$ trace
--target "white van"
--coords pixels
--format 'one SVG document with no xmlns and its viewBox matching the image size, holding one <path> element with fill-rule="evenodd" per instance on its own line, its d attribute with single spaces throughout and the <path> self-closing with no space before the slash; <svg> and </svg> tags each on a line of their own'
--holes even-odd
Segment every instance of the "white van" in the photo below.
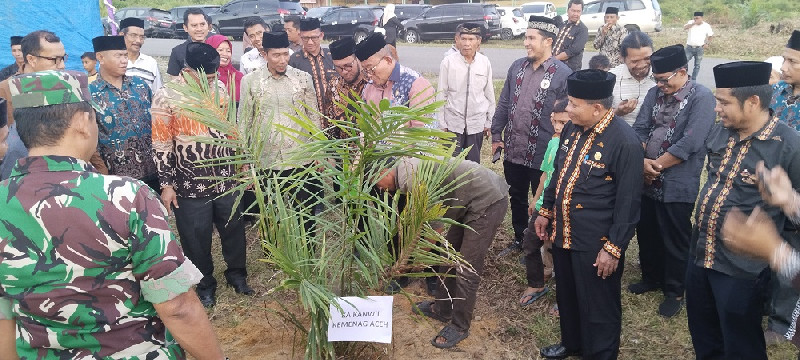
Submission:
<svg viewBox="0 0 800 360">
<path fill-rule="evenodd" d="M 608 7 L 615 7 L 619 9 L 619 14 L 620 18 L 618 23 L 626 28 L 629 32 L 634 30 L 646 32 L 657 32 L 662 30 L 661 9 L 658 0 L 597 0 L 587 2 L 584 7 L 581 17 L 581 21 L 587 26 L 590 35 L 596 35 L 598 28 L 604 24 L 604 18 L 605 12 Z"/>
</svg>

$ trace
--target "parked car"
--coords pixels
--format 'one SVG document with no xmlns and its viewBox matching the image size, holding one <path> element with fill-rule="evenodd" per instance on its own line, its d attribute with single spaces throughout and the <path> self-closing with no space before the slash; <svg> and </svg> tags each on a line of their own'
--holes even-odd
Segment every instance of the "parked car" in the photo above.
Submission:
<svg viewBox="0 0 800 360">
<path fill-rule="evenodd" d="M 428 9 L 432 7 L 432 5 L 422 4 L 408 4 L 404 5 L 395 5 L 395 14 L 398 20 L 402 22 L 404 20 L 410 19 L 418 16 Z"/>
<path fill-rule="evenodd" d="M 384 10 L 383 6 L 377 5 L 365 5 L 361 4 L 363 5 L 357 5 L 352 8 L 365 8 L 369 9 L 374 13 L 375 17 L 379 19 L 382 17 Z"/>
<path fill-rule="evenodd" d="M 288 15 L 305 16 L 305 11 L 300 5 L 299 1 L 261 0 L 234 0 L 225 4 L 216 12 L 210 15 L 212 19 L 212 25 L 215 31 L 220 34 L 237 38 L 241 38 L 243 34 L 243 24 L 247 18 L 256 16 L 262 18 L 267 25 L 267 31 L 279 31 L 283 30 L 283 17 Z"/>
<path fill-rule="evenodd" d="M 550 2 L 530 2 L 521 5 L 520 7 L 524 15 L 523 17 L 527 20 L 533 15 L 547 17 L 552 19 L 557 16 L 557 12 L 556 8 L 554 4 Z"/>
<path fill-rule="evenodd" d="M 360 42 L 369 34 L 373 32 L 379 20 L 371 9 L 362 7 L 356 7 L 352 8 L 341 8 L 332 10 L 320 20 L 321 25 L 321 29 L 324 33 L 326 38 L 338 39 L 348 37 L 353 37 L 356 43 Z"/>
<path fill-rule="evenodd" d="M 597 29 L 604 24 L 604 16 L 607 7 L 617 7 L 619 10 L 619 19 L 618 23 L 630 31 L 657 32 L 662 30 L 662 17 L 661 10 L 658 0 L 599 0 L 586 3 L 581 16 L 581 21 L 588 27 L 590 35 L 596 35 Z"/>
<path fill-rule="evenodd" d="M 174 21 L 170 13 L 164 10 L 154 8 L 140 7 L 120 8 L 115 13 L 115 18 L 118 25 L 121 20 L 128 18 L 138 18 L 144 20 L 145 26 L 144 31 L 146 37 L 157 37 L 170 38 L 174 37 Z M 110 25 L 107 18 L 104 24 L 105 32 L 110 35 Z"/>
<path fill-rule="evenodd" d="M 483 23 L 483 39 L 486 40 L 491 37 L 500 34 L 501 30 L 500 16 L 495 4 L 461 3 L 457 4 L 446 4 L 434 6 L 430 8 L 417 17 L 403 21 L 405 29 L 405 40 L 409 43 L 440 39 L 453 39 L 458 25 L 467 22 Z"/>
<path fill-rule="evenodd" d="M 318 18 L 320 19 L 326 15 L 330 12 L 336 9 L 343 8 L 343 6 L 321 6 L 323 7 L 310 8 L 306 13 L 306 18 Z"/>
<path fill-rule="evenodd" d="M 510 40 L 518 36 L 525 34 L 527 28 L 528 22 L 524 16 L 524 14 L 520 8 L 510 7 L 498 7 L 497 9 L 501 19 L 501 28 L 500 37 L 504 40 Z"/>
<path fill-rule="evenodd" d="M 183 28 L 184 22 L 183 18 L 186 11 L 191 8 L 199 8 L 203 10 L 209 16 L 215 12 L 220 8 L 220 5 L 193 5 L 189 6 L 185 6 L 175 7 L 169 10 L 170 13 L 175 22 L 173 30 L 176 38 L 182 39 L 186 39 L 188 35 Z"/>
</svg>

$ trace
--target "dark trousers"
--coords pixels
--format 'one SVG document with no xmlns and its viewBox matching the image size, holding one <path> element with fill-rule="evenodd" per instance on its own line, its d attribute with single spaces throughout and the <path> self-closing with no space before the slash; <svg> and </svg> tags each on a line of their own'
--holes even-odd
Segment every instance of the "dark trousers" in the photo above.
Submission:
<svg viewBox="0 0 800 360">
<path fill-rule="evenodd" d="M 522 165 L 514 164 L 508 161 L 504 161 L 504 175 L 509 188 L 510 203 L 515 242 L 522 244 L 523 232 L 527 228 L 529 219 L 528 212 L 528 204 L 529 194 L 537 190 L 541 177 L 542 171 L 537 169 L 533 169 Z"/>
<path fill-rule="evenodd" d="M 151 176 L 145 177 L 141 179 L 140 180 L 150 187 L 156 193 L 160 195 L 161 193 L 160 181 L 157 175 L 153 175 Z"/>
<path fill-rule="evenodd" d="M 269 179 L 272 177 L 279 177 L 279 182 L 283 187 L 280 192 L 283 194 L 289 194 L 289 203 L 294 205 L 297 212 L 305 215 L 304 223 L 304 227 L 309 238 L 313 237 L 315 222 L 313 217 L 315 205 L 323 195 L 323 190 L 321 185 L 318 180 L 310 178 L 310 175 L 303 176 L 298 180 L 302 180 L 298 184 L 282 180 L 292 176 L 305 170 L 296 168 L 295 169 L 279 170 L 269 170 L 264 175 L 265 179 Z M 288 188 L 293 185 L 298 187 Z"/>
<path fill-rule="evenodd" d="M 475 305 L 477 293 L 483 271 L 485 257 L 498 229 L 504 218 L 508 208 L 507 199 L 502 199 L 489 206 L 486 211 L 478 217 L 465 223 L 472 230 L 459 226 L 451 226 L 446 236 L 448 241 L 464 258 L 473 268 L 461 267 L 457 269 L 449 268 L 440 268 L 441 273 L 455 274 L 455 277 L 446 277 L 443 282 L 439 281 L 439 286 L 436 292 L 436 308 L 440 315 L 451 318 L 451 323 L 460 330 L 469 330 Z"/>
<path fill-rule="evenodd" d="M 743 359 L 752 360 L 767 359 L 765 341 L 761 324 L 764 295 L 769 276 L 769 270 L 765 270 L 760 276 L 754 279 L 735 278 L 717 271 L 689 264 L 686 277 L 686 305 L 689 329 L 697 359 Z"/>
<path fill-rule="evenodd" d="M 226 280 L 238 279 L 247 276 L 246 265 L 246 246 L 244 225 L 239 208 L 234 208 L 235 194 L 230 194 L 220 197 L 205 197 L 199 198 L 177 197 L 178 207 L 173 209 L 181 245 L 185 254 L 203 274 L 203 278 L 197 286 L 199 291 L 215 291 L 217 283 L 213 275 L 214 267 L 211 250 L 213 227 L 217 229 L 221 241 L 223 257 L 227 265 L 225 273 Z M 231 218 L 231 211 L 235 212 Z"/>
<path fill-rule="evenodd" d="M 791 281 L 773 272 L 770 278 L 768 294 L 769 298 L 768 303 L 768 329 L 773 331 L 782 335 L 787 332 L 792 322 L 792 315 L 798 301 L 800 294 L 792 285 Z M 791 247 L 795 249 L 800 249 L 800 231 L 793 229 L 784 232 L 784 237 Z"/>
<path fill-rule="evenodd" d="M 482 132 L 474 134 L 460 134 L 454 132 L 457 145 L 455 156 L 456 156 L 463 151 L 472 146 L 466 158 L 468 160 L 478 163 L 480 163 L 482 143 L 484 138 Z"/>
<path fill-rule="evenodd" d="M 577 351 L 583 353 L 583 359 L 617 359 L 619 352 L 621 329 L 621 278 L 624 268 L 624 257 L 620 259 L 618 267 L 613 274 L 605 279 L 597 275 L 597 268 L 593 266 L 599 253 L 591 251 L 573 251 L 554 246 L 552 250 L 557 291 L 556 298 L 560 315 L 561 343 L 569 351 Z"/>
<path fill-rule="evenodd" d="M 535 233 L 536 232 L 532 225 L 527 229 L 527 233 L 524 238 L 523 246 L 527 283 L 530 288 L 540 288 L 544 287 L 544 267 L 541 249 L 544 243 Z"/>
<path fill-rule="evenodd" d="M 686 268 L 688 263 L 689 247 L 692 228 L 691 217 L 693 209 L 693 203 L 665 203 L 643 195 L 641 203 L 641 213 L 639 222 L 637 226 L 637 237 L 640 249 L 639 254 L 643 282 L 661 286 L 665 297 L 675 298 L 684 296 L 685 288 Z"/>
</svg>

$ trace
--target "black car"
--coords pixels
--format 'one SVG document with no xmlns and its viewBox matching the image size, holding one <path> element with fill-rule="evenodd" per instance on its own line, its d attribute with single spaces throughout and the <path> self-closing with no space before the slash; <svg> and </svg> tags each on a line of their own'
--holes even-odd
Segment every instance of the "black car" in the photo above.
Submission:
<svg viewBox="0 0 800 360">
<path fill-rule="evenodd" d="M 404 5 L 395 5 L 395 14 L 398 20 L 401 21 L 409 19 L 414 18 L 420 15 L 426 10 L 432 7 L 432 5 L 420 4 L 408 4 Z"/>
<path fill-rule="evenodd" d="M 453 39 L 458 25 L 466 22 L 470 22 L 483 24 L 483 40 L 486 40 L 492 36 L 499 35 L 501 31 L 500 17 L 494 4 L 480 4 L 462 3 L 460 4 L 446 4 L 434 6 L 430 8 L 417 17 L 404 21 L 403 24 L 406 30 L 404 38 L 409 43 L 432 40 L 445 39 Z"/>
<path fill-rule="evenodd" d="M 186 39 L 188 35 L 183 28 L 184 23 L 183 22 L 184 15 L 187 10 L 191 8 L 199 8 L 203 10 L 207 16 L 217 11 L 220 7 L 220 5 L 193 5 L 189 6 L 185 6 L 175 7 L 169 10 L 170 13 L 175 22 L 174 28 L 175 38 Z"/>
<path fill-rule="evenodd" d="M 145 25 L 144 32 L 146 37 L 159 37 L 170 38 L 174 37 L 174 21 L 170 13 L 164 10 L 155 8 L 139 7 L 126 8 L 118 9 L 115 14 L 115 19 L 117 19 L 117 24 L 122 20 L 126 18 L 138 18 L 144 20 Z M 110 33 L 110 26 L 107 21 L 104 24 L 106 33 Z"/>
<path fill-rule="evenodd" d="M 321 29 L 324 33 L 325 37 L 331 39 L 337 39 L 347 37 L 353 37 L 356 43 L 364 39 L 369 33 L 373 32 L 378 22 L 378 18 L 369 8 L 361 7 L 355 7 L 351 8 L 341 8 L 333 10 L 320 19 L 321 25 Z"/>
<path fill-rule="evenodd" d="M 267 25 L 267 31 L 279 31 L 283 30 L 283 17 L 288 15 L 305 16 L 305 11 L 300 5 L 299 1 L 261 0 L 234 0 L 225 4 L 216 12 L 210 15 L 212 19 L 213 28 L 216 33 L 237 38 L 241 38 L 244 32 L 243 25 L 247 18 L 256 16 L 262 18 Z"/>
<path fill-rule="evenodd" d="M 343 8 L 343 6 L 322 6 L 320 7 L 312 8 L 307 11 L 306 14 L 306 18 L 318 18 L 320 19 L 332 11 L 336 9 Z"/>
</svg>

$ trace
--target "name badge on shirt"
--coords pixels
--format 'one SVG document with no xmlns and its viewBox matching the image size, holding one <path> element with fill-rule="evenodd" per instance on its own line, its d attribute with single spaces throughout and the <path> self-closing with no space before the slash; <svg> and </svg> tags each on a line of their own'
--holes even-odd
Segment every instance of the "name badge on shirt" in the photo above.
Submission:
<svg viewBox="0 0 800 360">
<path fill-rule="evenodd" d="M 548 79 L 543 79 L 541 83 L 540 82 L 540 87 L 543 89 L 548 89 L 550 87 L 551 83 Z"/>
</svg>

